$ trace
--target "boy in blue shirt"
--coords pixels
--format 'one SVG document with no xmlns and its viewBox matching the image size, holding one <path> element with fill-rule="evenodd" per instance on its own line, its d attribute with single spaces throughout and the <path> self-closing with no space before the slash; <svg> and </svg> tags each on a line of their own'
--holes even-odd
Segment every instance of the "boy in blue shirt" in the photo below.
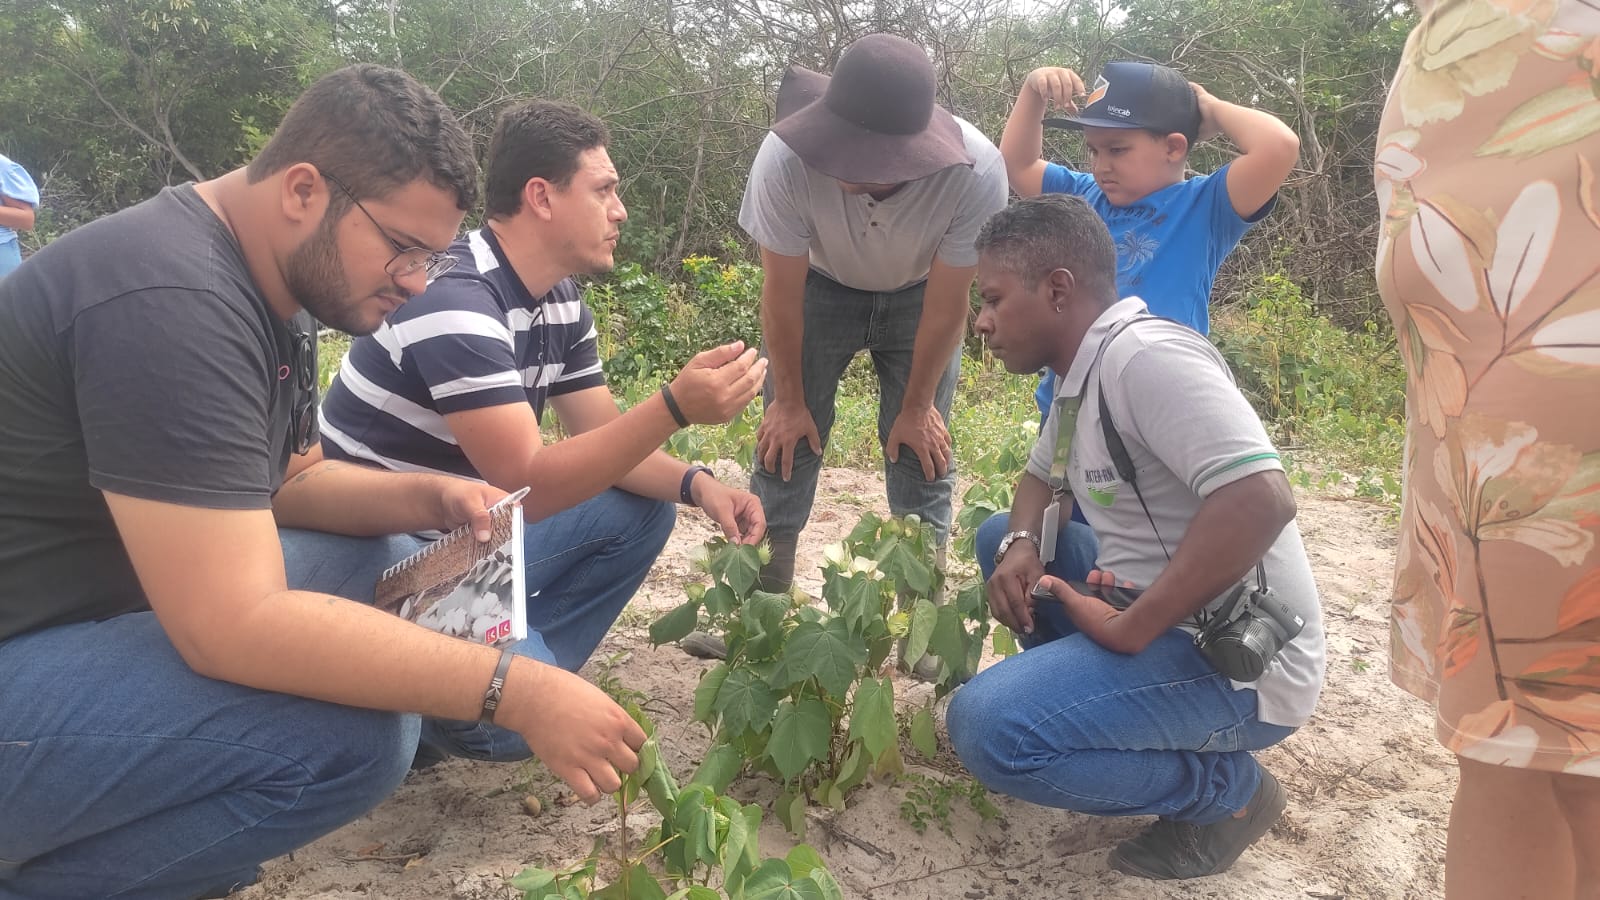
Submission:
<svg viewBox="0 0 1600 900">
<path fill-rule="evenodd" d="M 1155 314 L 1173 318 L 1204 334 L 1209 330 L 1208 304 L 1216 271 L 1246 231 L 1274 207 L 1277 192 L 1297 161 L 1299 141 L 1293 131 L 1272 115 L 1220 100 L 1168 67 L 1138 62 L 1108 62 L 1090 92 L 1072 69 L 1045 66 L 1028 74 L 999 142 L 1011 189 L 1025 199 L 1049 192 L 1077 194 L 1087 201 L 1109 228 L 1117 251 L 1119 297 L 1139 296 Z M 1059 531 L 1057 559 L 1067 578 L 1082 579 L 1092 564 L 1097 542 L 1079 515 Z M 1023 537 L 1038 550 L 1037 524 L 1008 532 L 1009 518 L 1001 513 L 981 526 L 977 539 L 979 562 L 986 570 Z M 1042 159 L 1043 128 L 1047 125 L 1083 131 L 1088 171 L 1077 171 Z M 1193 143 L 1226 134 L 1241 154 L 1211 174 L 1184 179 L 1188 155 Z M 1056 394 L 1056 376 L 1047 370 L 1035 395 L 1043 413 Z M 1051 107 L 1068 114 L 1067 118 L 1043 118 Z"/>
</svg>

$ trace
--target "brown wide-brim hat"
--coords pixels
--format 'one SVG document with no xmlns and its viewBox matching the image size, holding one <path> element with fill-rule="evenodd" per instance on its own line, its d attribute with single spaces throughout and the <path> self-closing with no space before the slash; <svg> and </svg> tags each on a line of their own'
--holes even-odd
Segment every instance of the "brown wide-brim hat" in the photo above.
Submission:
<svg viewBox="0 0 1600 900">
<path fill-rule="evenodd" d="M 858 39 L 843 52 L 832 77 L 795 65 L 785 72 L 776 100 L 776 121 L 772 129 L 809 167 L 841 181 L 860 184 L 894 184 L 923 178 L 956 165 L 973 166 L 974 158 L 967 152 L 961 126 L 951 114 L 934 102 L 936 87 L 933 69 L 921 47 L 893 35 L 875 34 Z"/>
</svg>

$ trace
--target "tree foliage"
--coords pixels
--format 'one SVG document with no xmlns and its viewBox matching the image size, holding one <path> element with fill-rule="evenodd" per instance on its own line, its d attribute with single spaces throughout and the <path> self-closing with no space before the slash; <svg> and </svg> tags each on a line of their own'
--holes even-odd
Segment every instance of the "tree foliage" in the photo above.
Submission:
<svg viewBox="0 0 1600 900">
<path fill-rule="evenodd" d="M 1268 227 L 1256 229 L 1222 276 L 1221 298 L 1260 272 L 1283 271 L 1320 307 L 1358 323 L 1374 311 L 1368 239 L 1376 219 L 1370 172 L 1377 117 L 1410 20 L 1409 4 L 1392 0 L 1065 0 L 1012 4 L 965 0 L 191 0 L 6 0 L 0 36 L 10 58 L 0 90 L 0 150 L 27 164 L 44 186 L 48 209 L 33 243 L 150 195 L 165 184 L 218 174 L 249 159 L 302 88 L 316 76 L 350 61 L 375 61 L 403 67 L 440 92 L 485 147 L 496 114 L 507 103 L 535 96 L 574 100 L 608 120 L 631 217 L 624 233 L 623 256 L 651 270 L 674 270 L 685 255 L 722 255 L 729 243 L 748 247 L 735 221 L 748 165 L 772 118 L 772 95 L 784 66 L 792 62 L 827 70 L 850 40 L 874 31 L 897 32 L 928 47 L 940 77 L 941 101 L 997 139 L 1018 85 L 1039 64 L 1063 64 L 1091 73 L 1112 58 L 1143 58 L 1174 65 L 1220 97 L 1272 110 L 1302 136 L 1302 158 Z M 1226 142 L 1198 148 L 1193 166 L 1208 172 L 1231 156 Z M 1052 157 L 1071 162 L 1079 150 L 1070 138 L 1055 136 L 1048 148 Z"/>
</svg>

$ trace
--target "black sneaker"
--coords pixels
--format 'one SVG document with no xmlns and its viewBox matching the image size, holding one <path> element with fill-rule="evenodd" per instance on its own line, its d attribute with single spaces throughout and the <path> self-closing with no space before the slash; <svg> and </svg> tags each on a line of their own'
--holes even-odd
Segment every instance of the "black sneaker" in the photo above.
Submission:
<svg viewBox="0 0 1600 900">
<path fill-rule="evenodd" d="M 1137 837 L 1123 842 L 1111 851 L 1108 862 L 1112 869 L 1131 875 L 1158 880 L 1187 879 L 1218 874 L 1230 868 L 1244 850 L 1265 834 L 1280 817 L 1286 807 L 1287 795 L 1279 782 L 1265 769 L 1261 768 L 1261 784 L 1241 816 L 1206 825 L 1196 825 L 1161 819 Z"/>
</svg>

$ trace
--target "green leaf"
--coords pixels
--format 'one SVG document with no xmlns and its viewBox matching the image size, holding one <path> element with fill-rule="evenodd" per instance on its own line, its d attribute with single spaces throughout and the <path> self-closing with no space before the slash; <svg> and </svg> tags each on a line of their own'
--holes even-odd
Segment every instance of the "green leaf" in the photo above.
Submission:
<svg viewBox="0 0 1600 900">
<path fill-rule="evenodd" d="M 855 527 L 846 538 L 846 545 L 870 542 L 875 540 L 884 521 L 871 511 L 863 514 Z"/>
<path fill-rule="evenodd" d="M 881 583 L 862 573 L 857 573 L 848 580 L 843 582 L 837 597 L 837 608 L 840 616 L 850 629 L 859 632 L 865 629 L 870 620 L 881 615 Z"/>
<path fill-rule="evenodd" d="M 724 728 L 732 735 L 737 736 L 748 730 L 763 732 L 769 728 L 773 714 L 777 708 L 779 695 L 753 672 L 741 668 L 730 671 L 717 695 L 715 707 L 721 717 Z"/>
<path fill-rule="evenodd" d="M 746 631 L 745 655 L 752 659 L 764 659 L 772 657 L 782 646 L 785 638 L 784 621 L 791 604 L 788 596 L 761 591 L 756 591 L 750 595 L 740 610 L 740 620 Z"/>
<path fill-rule="evenodd" d="M 702 601 L 709 616 L 724 617 L 730 615 L 737 606 L 737 599 L 732 588 L 725 584 L 719 584 L 707 590 Z"/>
<path fill-rule="evenodd" d="M 801 773 L 812 761 L 827 759 L 831 736 L 831 721 L 826 704 L 813 696 L 796 702 L 786 699 L 779 704 L 774 721 L 768 751 L 784 779 L 789 780 Z"/>
<path fill-rule="evenodd" d="M 789 686 L 814 676 L 831 696 L 843 698 L 857 675 L 856 667 L 866 661 L 865 643 L 850 632 L 846 623 L 840 619 L 832 619 L 825 625 L 802 623 L 790 635 L 782 654 L 778 679 Z"/>
<path fill-rule="evenodd" d="M 693 885 L 680 889 L 667 897 L 667 900 L 722 900 L 722 895 L 713 889 L 702 885 Z"/>
<path fill-rule="evenodd" d="M 721 859 L 723 870 L 724 887 L 731 895 L 738 891 L 743 881 L 759 862 L 759 829 L 762 816 L 761 808 L 754 804 L 741 806 L 731 798 L 719 797 L 716 806 L 725 813 L 728 821 L 727 835 L 721 849 Z"/>
<path fill-rule="evenodd" d="M 809 845 L 801 843 L 796 845 L 787 855 L 786 859 L 793 877 L 797 879 L 809 876 L 814 869 L 825 869 L 823 861 L 817 851 Z"/>
<path fill-rule="evenodd" d="M 841 763 L 835 783 L 839 790 L 846 793 L 864 781 L 869 769 L 869 764 L 871 758 L 860 741 L 852 742 Z"/>
<path fill-rule="evenodd" d="M 929 642 L 929 649 L 940 658 L 941 662 L 951 669 L 953 673 L 968 673 L 968 648 L 969 638 L 962 626 L 959 614 L 952 605 L 945 605 L 937 608 L 937 618 Z"/>
<path fill-rule="evenodd" d="M 931 759 L 937 755 L 938 747 L 933 718 L 929 707 L 922 707 L 913 714 L 909 728 L 909 733 L 913 746 L 924 756 Z"/>
<path fill-rule="evenodd" d="M 743 756 L 737 749 L 727 744 L 719 744 L 710 750 L 692 777 L 690 783 L 705 785 L 718 795 L 723 794 L 741 769 L 744 761 Z"/>
<path fill-rule="evenodd" d="M 725 577 L 738 598 L 748 597 L 758 578 L 760 565 L 755 546 L 745 545 L 739 547 L 736 552 L 729 557 Z"/>
<path fill-rule="evenodd" d="M 666 766 L 658 765 L 650 778 L 643 781 L 642 785 L 653 807 L 664 816 L 668 816 L 676 804 L 679 791 L 673 778 Z"/>
<path fill-rule="evenodd" d="M 694 708 L 693 717 L 696 722 L 711 723 L 716 710 L 716 702 L 721 688 L 729 673 L 729 668 L 725 662 L 720 662 L 703 675 L 694 693 Z"/>
<path fill-rule="evenodd" d="M 909 587 L 914 595 L 920 597 L 930 597 L 933 589 L 933 573 L 931 567 L 909 543 L 902 543 L 896 549 L 889 562 L 898 579 Z"/>
<path fill-rule="evenodd" d="M 649 628 L 650 639 L 653 645 L 658 646 L 679 640 L 691 632 L 697 623 L 698 604 L 693 601 L 688 601 L 655 621 Z"/>
<path fill-rule="evenodd" d="M 625 895 L 626 900 L 666 900 L 667 895 L 655 877 L 643 863 L 639 863 L 624 871 L 623 878 L 627 888 Z"/>
<path fill-rule="evenodd" d="M 680 796 L 672 817 L 673 828 L 683 845 L 684 860 L 691 865 L 696 862 L 714 864 L 717 860 L 717 841 L 716 824 L 713 814 L 714 799 L 708 788 L 697 785 L 686 788 Z"/>
<path fill-rule="evenodd" d="M 930 600 L 919 596 L 913 603 L 911 613 L 911 627 L 906 647 L 905 656 L 907 664 L 913 665 L 925 655 L 938 617 L 937 609 Z"/>
<path fill-rule="evenodd" d="M 785 791 L 780 794 L 775 803 L 775 813 L 788 832 L 797 838 L 803 840 L 806 828 L 806 820 L 805 815 L 806 805 L 803 793 Z"/>
<path fill-rule="evenodd" d="M 853 740 L 860 740 L 871 757 L 876 758 L 891 744 L 896 740 L 897 728 L 894 715 L 892 682 L 887 678 L 880 680 L 868 678 L 863 680 L 857 685 L 851 709 L 848 737 Z"/>
<path fill-rule="evenodd" d="M 550 870 L 541 868 L 529 868 L 521 871 L 511 879 L 510 886 L 514 889 L 522 892 L 527 900 L 543 900 L 547 895 L 548 891 L 555 883 L 557 877 L 556 873 Z"/>
<path fill-rule="evenodd" d="M 875 762 L 874 769 L 880 777 L 897 778 L 905 773 L 905 764 L 898 743 L 890 748 L 880 757 Z"/>
<path fill-rule="evenodd" d="M 807 876 L 817 887 L 821 900 L 844 900 L 844 894 L 841 887 L 830 873 L 824 868 L 819 867 L 811 871 Z"/>
<path fill-rule="evenodd" d="M 780 892 L 786 890 L 793 880 L 787 862 L 781 859 L 764 860 L 750 875 L 745 881 L 741 891 L 746 900 L 758 900 L 758 898 L 775 898 L 783 896 Z"/>
<path fill-rule="evenodd" d="M 646 740 L 639 750 L 639 765 L 634 774 L 641 782 L 649 779 L 656 769 L 659 762 L 659 749 L 653 737 Z"/>
<path fill-rule="evenodd" d="M 1004 627 L 995 629 L 992 633 L 992 646 L 996 655 L 1003 658 L 1017 655 L 1018 649 L 1013 633 L 1009 629 Z"/>
</svg>

